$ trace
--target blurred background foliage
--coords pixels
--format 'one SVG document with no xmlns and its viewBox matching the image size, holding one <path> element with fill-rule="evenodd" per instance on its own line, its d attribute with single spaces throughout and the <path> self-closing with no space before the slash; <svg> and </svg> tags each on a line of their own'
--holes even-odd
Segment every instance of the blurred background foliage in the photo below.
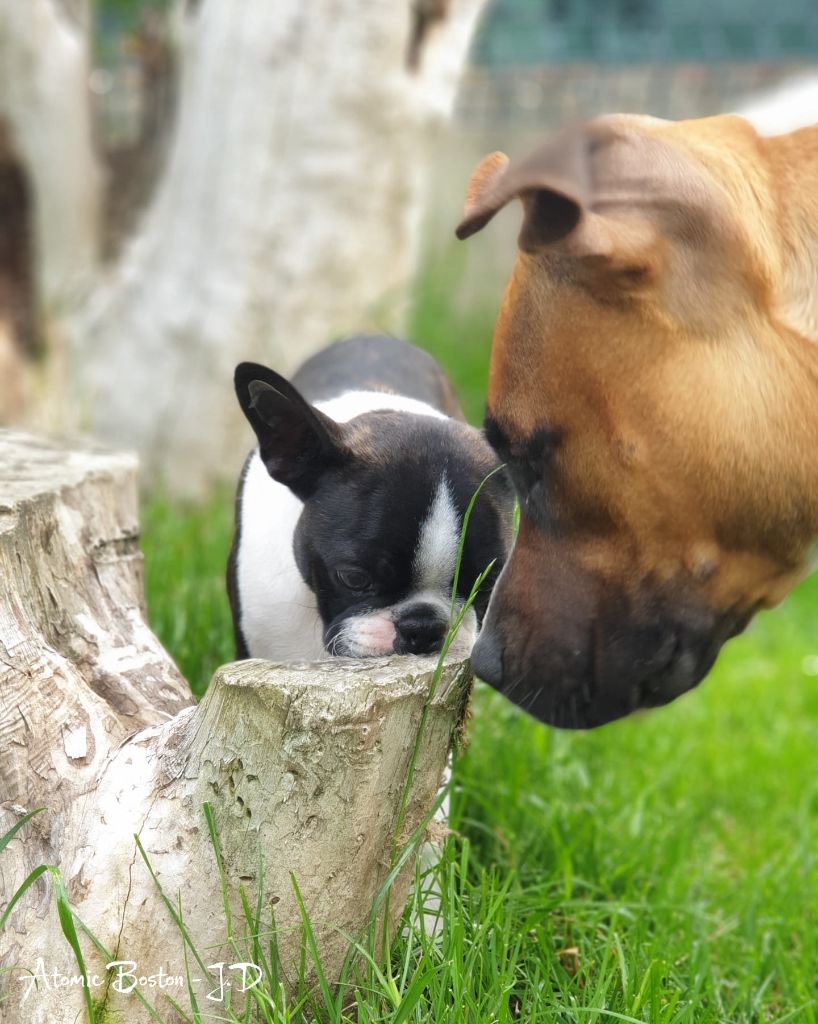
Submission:
<svg viewBox="0 0 818 1024">
<path fill-rule="evenodd" d="M 547 61 L 567 62 L 575 60 L 615 61 L 678 60 L 774 60 L 813 56 L 818 48 L 818 18 L 813 0 L 788 0 L 774 5 L 766 0 L 645 0 L 497 0 L 489 8 L 474 48 L 475 59 L 482 64 L 537 64 Z"/>
</svg>

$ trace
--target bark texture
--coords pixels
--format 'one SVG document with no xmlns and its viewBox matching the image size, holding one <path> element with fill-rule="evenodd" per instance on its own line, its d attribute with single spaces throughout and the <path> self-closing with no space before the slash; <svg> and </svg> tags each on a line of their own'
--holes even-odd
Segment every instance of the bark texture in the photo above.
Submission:
<svg viewBox="0 0 818 1024">
<path fill-rule="evenodd" d="M 269 362 L 284 374 L 335 336 L 371 326 L 399 329 L 408 282 L 414 267 L 431 133 L 449 113 L 481 0 L 451 0 L 430 5 L 402 0 L 318 0 L 307 5 L 300 0 L 202 0 L 184 7 L 180 103 L 177 127 L 165 171 L 139 232 L 72 329 L 79 410 L 95 434 L 139 450 L 148 479 L 160 479 L 177 492 L 201 491 L 212 475 L 232 475 L 244 454 L 243 426 L 229 383 L 237 360 Z"/>
<path fill-rule="evenodd" d="M 58 864 L 75 910 L 113 959 L 132 962 L 135 976 L 172 978 L 184 974 L 182 938 L 134 842 L 137 833 L 166 896 L 181 909 L 188 932 L 207 965 L 253 958 L 243 937 L 239 882 L 269 930 L 274 913 L 284 989 L 296 982 L 302 935 L 290 873 L 297 879 L 329 978 L 337 977 L 351 935 L 360 935 L 389 866 L 398 813 L 419 722 L 429 694 L 436 659 L 336 660 L 294 667 L 249 660 L 220 668 L 199 706 L 145 622 L 137 533 L 134 459 L 88 446 L 68 446 L 17 433 L 0 434 L 0 836 L 28 810 L 44 806 L 0 855 L 0 906 L 5 904 L 28 873 L 40 863 Z M 4 1020 L 12 1024 L 65 1024 L 83 1019 L 82 987 L 58 981 L 79 971 L 60 929 L 48 876 L 42 876 L 17 907 L 0 939 L 0 963 L 19 968 L 2 976 Z M 437 792 L 453 732 L 462 721 L 471 682 L 466 662 L 448 663 L 431 702 L 401 838 L 405 839 L 425 817 Z M 107 956 L 83 939 L 94 999 L 133 1023 L 150 1019 L 134 994 L 115 990 Z M 234 929 L 245 957 L 228 945 L 216 860 L 202 808 L 210 802 L 223 855 Z M 197 998 L 215 1012 L 225 1005 L 205 1000 L 220 978 L 192 963 Z M 146 985 L 138 988 L 168 1021 L 176 1019 L 163 993 Z M 392 914 L 403 909 L 411 863 L 392 889 Z M 166 988 L 174 1000 L 189 1006 L 186 986 Z M 37 991 L 23 980 L 28 969 L 41 981 Z"/>
</svg>

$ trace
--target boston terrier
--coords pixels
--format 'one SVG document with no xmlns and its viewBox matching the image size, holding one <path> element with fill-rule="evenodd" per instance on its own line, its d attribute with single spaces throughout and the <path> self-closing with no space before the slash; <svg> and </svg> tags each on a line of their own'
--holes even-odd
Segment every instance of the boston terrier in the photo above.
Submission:
<svg viewBox="0 0 818 1024">
<path fill-rule="evenodd" d="M 236 500 L 236 525 L 227 576 L 238 658 L 256 657 L 279 661 L 310 661 L 336 656 L 364 657 L 440 651 L 446 637 L 461 529 L 467 506 L 481 482 L 499 463 L 480 431 L 466 424 L 448 377 L 430 355 L 405 342 L 386 336 L 358 336 L 334 343 L 307 361 L 290 381 L 259 364 L 241 363 L 234 374 L 238 400 L 259 441 L 244 465 Z M 465 539 L 455 601 L 462 607 L 480 573 L 494 560 L 494 567 L 464 620 L 458 645 L 470 648 L 511 542 L 513 495 L 502 471 L 488 479 L 474 505 Z"/>
</svg>

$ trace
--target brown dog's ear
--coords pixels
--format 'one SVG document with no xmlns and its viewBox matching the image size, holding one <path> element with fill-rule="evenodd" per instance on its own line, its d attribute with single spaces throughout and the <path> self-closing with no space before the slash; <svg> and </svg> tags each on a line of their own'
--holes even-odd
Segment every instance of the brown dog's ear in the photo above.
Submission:
<svg viewBox="0 0 818 1024">
<path fill-rule="evenodd" d="M 501 197 L 501 191 L 497 188 L 509 166 L 509 159 L 506 154 L 500 151 L 496 151 L 483 158 L 471 175 L 467 185 L 463 220 L 456 230 L 457 237 L 462 240 L 479 231 L 509 199 Z"/>
<path fill-rule="evenodd" d="M 564 239 L 576 232 L 576 238 L 571 239 L 578 251 L 603 253 L 611 247 L 608 233 L 600 218 L 591 212 L 590 151 L 592 141 L 586 128 L 575 126 L 562 130 L 519 162 L 510 163 L 503 153 L 492 153 L 477 166 L 468 184 L 464 217 L 456 232 L 458 238 L 465 239 L 485 226 L 501 208 L 514 198 L 521 198 L 525 208 L 525 217 L 519 240 L 521 250 L 531 252 Z"/>
</svg>

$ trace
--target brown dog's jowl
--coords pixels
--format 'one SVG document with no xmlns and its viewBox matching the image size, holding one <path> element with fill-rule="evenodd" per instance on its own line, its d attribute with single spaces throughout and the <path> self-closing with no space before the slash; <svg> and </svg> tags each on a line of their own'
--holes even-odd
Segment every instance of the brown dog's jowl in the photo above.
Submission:
<svg viewBox="0 0 818 1024">
<path fill-rule="evenodd" d="M 473 657 L 476 673 L 542 720 L 564 727 L 590 727 L 672 699 L 702 680 L 726 639 L 740 631 L 758 609 L 773 606 L 806 574 L 818 528 L 818 127 L 766 139 L 735 115 L 679 123 L 618 114 L 566 130 L 517 164 L 493 153 L 478 167 L 470 181 L 461 239 L 482 228 L 510 199 L 521 198 L 524 211 L 518 258 L 499 313 L 492 350 L 486 425 L 489 438 L 510 468 L 521 503 L 521 527 L 514 551 L 496 587 Z"/>
</svg>

